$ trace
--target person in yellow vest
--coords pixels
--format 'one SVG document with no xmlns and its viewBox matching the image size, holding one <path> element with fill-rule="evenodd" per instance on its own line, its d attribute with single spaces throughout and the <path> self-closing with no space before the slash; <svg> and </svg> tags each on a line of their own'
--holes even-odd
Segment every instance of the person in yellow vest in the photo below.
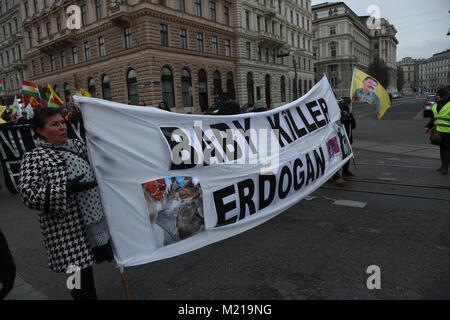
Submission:
<svg viewBox="0 0 450 320">
<path fill-rule="evenodd" d="M 433 127 L 436 126 L 436 130 L 441 133 L 440 153 L 441 165 L 437 170 L 443 175 L 448 175 L 448 171 L 450 163 L 450 96 L 448 88 L 443 86 L 438 88 L 435 99 L 436 103 L 432 106 L 433 115 L 426 127 L 425 132 L 427 135 Z"/>
</svg>

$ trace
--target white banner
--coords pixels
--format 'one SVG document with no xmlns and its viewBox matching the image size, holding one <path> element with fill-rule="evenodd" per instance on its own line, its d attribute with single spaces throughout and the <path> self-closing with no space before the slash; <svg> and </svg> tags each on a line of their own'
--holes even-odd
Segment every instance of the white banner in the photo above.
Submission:
<svg viewBox="0 0 450 320">
<path fill-rule="evenodd" d="M 328 81 L 325 77 L 305 95 L 296 101 L 266 112 L 224 116 L 209 116 L 171 113 L 154 108 L 132 106 L 99 99 L 75 96 L 74 99 L 82 110 L 90 161 L 94 169 L 100 190 L 104 210 L 112 237 L 116 260 L 119 266 L 133 266 L 182 254 L 238 234 L 267 221 L 295 204 L 317 189 L 351 158 L 352 152 L 344 129 L 335 123 L 340 119 L 340 110 Z"/>
</svg>

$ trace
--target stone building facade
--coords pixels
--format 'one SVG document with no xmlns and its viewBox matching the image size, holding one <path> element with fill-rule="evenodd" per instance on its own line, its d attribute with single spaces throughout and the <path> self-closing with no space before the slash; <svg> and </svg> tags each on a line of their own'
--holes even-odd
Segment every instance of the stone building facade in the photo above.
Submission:
<svg viewBox="0 0 450 320">
<path fill-rule="evenodd" d="M 298 0 L 294 1 L 280 0 L 237 0 L 236 4 L 237 64 L 237 97 L 241 105 L 262 101 L 269 107 L 276 107 L 296 99 L 306 93 L 314 85 L 314 64 L 312 50 L 312 17 L 310 0 Z"/>
<path fill-rule="evenodd" d="M 358 16 L 343 2 L 326 2 L 312 7 L 313 16 L 314 48 L 316 62 L 315 66 L 316 78 L 326 74 L 337 96 L 349 96 L 354 67 L 367 72 L 371 63 L 377 60 L 384 60 L 388 69 L 388 85 L 386 89 L 390 92 L 396 92 L 397 74 L 396 52 L 398 41 L 395 36 L 397 30 L 385 19 L 381 18 L 379 28 L 370 30 L 367 25 L 368 16 Z"/>
<path fill-rule="evenodd" d="M 349 96 L 354 67 L 366 72 L 371 61 L 370 40 L 370 31 L 362 20 L 343 2 L 338 2 L 334 3 L 326 3 L 312 6 L 313 14 L 314 48 L 316 57 L 316 76 L 319 77 L 324 74 L 326 74 L 334 91 L 337 96 Z"/>
<path fill-rule="evenodd" d="M 422 93 L 428 92 L 431 93 L 435 93 L 438 87 L 442 85 L 450 85 L 450 49 L 446 50 L 446 51 L 435 54 L 430 58 L 423 61 L 419 66 L 419 92 Z"/>
<path fill-rule="evenodd" d="M 27 70 L 23 59 L 24 49 L 24 45 L 22 27 L 22 21 L 19 0 L 0 0 L 0 77 L 3 81 L 3 89 L 0 93 L 0 98 L 7 104 L 12 104 L 14 96 L 21 97 L 21 81 L 27 78 Z"/>
<path fill-rule="evenodd" d="M 43 1 L 21 0 L 24 30 L 26 40 L 26 58 L 29 70 L 29 80 L 42 85 L 52 84 L 61 97 L 67 101 L 74 92 L 73 74 L 77 74 L 81 87 L 89 91 L 93 96 L 124 103 L 154 105 L 164 99 L 175 112 L 200 113 L 212 105 L 219 96 L 235 97 L 236 40 L 233 28 L 235 23 L 234 1 L 219 0 L 215 1 L 197 0 L 120 0 L 116 1 L 98 0 L 49 0 Z M 67 28 L 66 8 L 73 3 L 80 7 L 81 28 L 77 30 Z"/>
<path fill-rule="evenodd" d="M 419 91 L 419 67 L 423 60 L 414 59 L 410 57 L 406 57 L 397 63 L 399 68 L 403 74 L 403 84 L 402 93 L 406 95 L 413 94 Z"/>
</svg>

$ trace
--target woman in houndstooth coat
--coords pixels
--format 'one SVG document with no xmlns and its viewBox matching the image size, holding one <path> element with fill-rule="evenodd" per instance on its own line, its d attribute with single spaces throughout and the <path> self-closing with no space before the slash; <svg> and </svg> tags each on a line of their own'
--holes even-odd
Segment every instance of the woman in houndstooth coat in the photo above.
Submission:
<svg viewBox="0 0 450 320">
<path fill-rule="evenodd" d="M 50 269 L 55 272 L 72 272 L 81 269 L 81 290 L 74 289 L 71 293 L 74 299 L 97 299 L 96 295 L 92 267 L 94 260 L 98 262 L 95 255 L 96 246 L 107 252 L 108 257 L 101 260 L 112 260 L 112 252 L 109 240 L 109 236 L 103 214 L 95 177 L 87 159 L 87 152 L 84 144 L 79 140 L 67 138 L 67 129 L 66 124 L 58 109 L 44 108 L 37 111 L 33 119 L 33 125 L 39 137 L 36 148 L 24 155 L 21 166 L 21 172 L 19 182 L 20 195 L 24 204 L 31 209 L 40 210 L 39 219 L 40 225 L 43 236 Z"/>
</svg>

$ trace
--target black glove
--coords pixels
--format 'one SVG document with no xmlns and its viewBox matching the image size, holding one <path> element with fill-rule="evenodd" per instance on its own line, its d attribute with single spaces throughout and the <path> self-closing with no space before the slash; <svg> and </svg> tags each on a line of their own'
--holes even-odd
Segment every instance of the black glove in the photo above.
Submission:
<svg viewBox="0 0 450 320">
<path fill-rule="evenodd" d="M 88 182 L 79 182 L 84 178 L 85 174 L 81 174 L 75 178 L 67 181 L 66 189 L 68 194 L 71 194 L 88 190 L 97 186 L 97 182 L 96 181 Z"/>
</svg>

